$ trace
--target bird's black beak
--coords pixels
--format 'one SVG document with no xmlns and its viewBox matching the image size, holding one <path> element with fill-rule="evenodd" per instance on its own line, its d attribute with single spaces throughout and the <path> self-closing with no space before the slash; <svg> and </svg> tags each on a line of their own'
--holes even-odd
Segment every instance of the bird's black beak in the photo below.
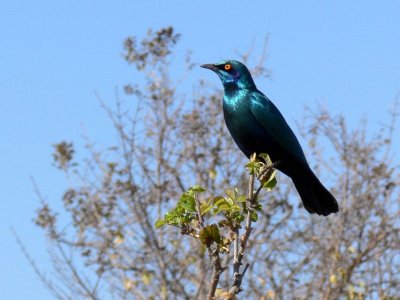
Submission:
<svg viewBox="0 0 400 300">
<path fill-rule="evenodd" d="M 200 66 L 203 68 L 209 69 L 213 71 L 218 71 L 218 68 L 213 64 L 204 64 Z"/>
</svg>

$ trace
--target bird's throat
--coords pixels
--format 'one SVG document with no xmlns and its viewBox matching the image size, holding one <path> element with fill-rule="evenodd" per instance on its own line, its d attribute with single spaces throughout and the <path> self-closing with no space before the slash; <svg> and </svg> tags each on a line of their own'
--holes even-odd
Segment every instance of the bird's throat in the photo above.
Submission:
<svg viewBox="0 0 400 300">
<path fill-rule="evenodd" d="M 236 87 L 230 86 L 229 87 L 225 87 L 224 96 L 224 103 L 227 109 L 235 111 L 238 110 L 243 104 L 243 99 L 245 99 L 245 95 L 247 91 Z"/>
</svg>

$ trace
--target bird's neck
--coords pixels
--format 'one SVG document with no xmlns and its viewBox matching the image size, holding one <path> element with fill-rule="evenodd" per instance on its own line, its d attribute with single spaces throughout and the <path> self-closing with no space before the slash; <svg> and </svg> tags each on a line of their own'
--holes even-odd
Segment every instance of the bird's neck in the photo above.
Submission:
<svg viewBox="0 0 400 300">
<path fill-rule="evenodd" d="M 225 82 L 224 85 L 224 89 L 225 95 L 230 96 L 234 96 L 238 94 L 242 94 L 247 92 L 250 91 L 255 90 L 257 89 L 254 83 L 255 82 L 246 82 L 237 81 L 233 82 Z"/>
<path fill-rule="evenodd" d="M 227 107 L 229 107 L 229 110 L 233 110 L 235 111 L 241 106 L 242 106 L 245 101 L 243 100 L 247 97 L 246 96 L 250 91 L 250 90 L 243 88 L 239 88 L 237 85 L 231 84 L 224 85 L 224 102 Z"/>
<path fill-rule="evenodd" d="M 239 90 L 238 83 L 236 82 L 227 82 L 223 84 L 224 88 L 225 94 L 231 94 L 237 92 Z"/>
<path fill-rule="evenodd" d="M 232 81 L 227 81 L 223 82 L 224 88 L 224 101 L 225 105 L 231 109 L 235 110 L 239 108 L 243 104 L 247 94 L 252 91 L 257 90 L 257 89 L 252 78 L 243 78 L 243 77 L 238 80 Z"/>
<path fill-rule="evenodd" d="M 232 81 L 226 81 L 223 83 L 225 91 L 225 92 L 229 92 L 229 93 L 238 91 L 239 90 L 255 90 L 256 88 L 256 86 L 252 78 L 247 78 L 244 80 L 243 78 L 238 80 Z"/>
</svg>

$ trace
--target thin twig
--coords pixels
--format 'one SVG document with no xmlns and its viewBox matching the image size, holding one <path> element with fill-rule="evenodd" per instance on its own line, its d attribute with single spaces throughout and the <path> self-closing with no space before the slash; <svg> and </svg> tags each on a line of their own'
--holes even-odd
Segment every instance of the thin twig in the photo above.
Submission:
<svg viewBox="0 0 400 300">
<path fill-rule="evenodd" d="M 240 266 L 242 265 L 242 261 L 248 240 L 250 236 L 252 230 L 251 223 L 252 222 L 251 217 L 253 209 L 254 199 L 254 174 L 250 174 L 249 183 L 248 198 L 246 202 L 246 208 L 248 212 L 246 220 L 246 225 L 244 233 L 241 237 L 241 241 L 240 246 L 238 252 L 234 255 L 236 256 L 234 262 L 233 266 L 234 272 L 234 281 L 230 290 L 229 291 L 229 299 L 233 299 L 234 295 L 238 294 L 241 290 L 241 285 L 243 277 L 249 266 L 247 263 L 242 273 L 240 273 Z"/>
<path fill-rule="evenodd" d="M 73 298 L 69 295 L 58 285 L 53 282 L 53 281 L 46 277 L 45 273 L 40 270 L 33 259 L 28 252 L 25 246 L 13 228 L 11 228 L 12 233 L 23 254 L 28 261 L 31 266 L 41 282 L 47 287 L 50 292 L 56 299 L 65 300 L 72 300 Z"/>
<path fill-rule="evenodd" d="M 245 230 L 243 234 L 240 238 L 241 243 L 239 248 L 239 229 L 236 229 L 235 233 L 236 237 L 234 244 L 234 262 L 233 267 L 234 275 L 234 281 L 230 290 L 228 299 L 233 299 L 234 295 L 238 294 L 242 290 L 241 286 L 243 278 L 245 274 L 249 267 L 249 263 L 246 264 L 242 272 L 240 272 L 240 269 L 248 241 L 252 231 L 252 214 L 254 210 L 254 206 L 256 202 L 257 197 L 262 188 L 262 184 L 254 193 L 254 187 L 255 175 L 251 174 L 249 178 L 248 197 L 246 203 L 246 208 L 248 212 L 246 219 L 246 225 Z M 261 175 L 266 173 L 281 163 L 280 160 L 265 167 Z"/>
<path fill-rule="evenodd" d="M 212 259 L 213 266 L 213 270 L 210 290 L 208 296 L 208 300 L 213 300 L 215 295 L 216 290 L 219 282 L 220 277 L 224 270 L 224 268 L 222 268 L 219 253 L 219 248 L 218 246 L 213 250 L 210 245 L 207 247 L 209 254 L 211 261 Z"/>
<path fill-rule="evenodd" d="M 218 244 L 214 250 L 211 245 L 206 245 L 210 259 L 212 263 L 213 267 L 212 276 L 210 284 L 210 289 L 207 298 L 209 300 L 213 300 L 215 295 L 216 291 L 220 278 L 221 275 L 225 269 L 221 266 L 221 262 L 219 252 L 219 248 Z M 200 202 L 196 194 L 195 196 L 196 210 L 199 223 L 200 230 L 204 230 L 204 222 L 202 214 L 201 216 Z"/>
</svg>

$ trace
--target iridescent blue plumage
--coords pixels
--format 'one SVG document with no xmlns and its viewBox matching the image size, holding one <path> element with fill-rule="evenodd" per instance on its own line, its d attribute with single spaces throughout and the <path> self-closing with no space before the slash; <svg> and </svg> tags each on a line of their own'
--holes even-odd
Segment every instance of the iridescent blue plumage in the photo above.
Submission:
<svg viewBox="0 0 400 300">
<path fill-rule="evenodd" d="M 245 155 L 249 157 L 254 153 L 268 153 L 273 161 L 281 161 L 277 168 L 292 179 L 306 209 L 311 213 L 315 213 L 326 216 L 332 213 L 338 212 L 338 205 L 335 199 L 327 189 L 323 186 L 310 168 L 298 140 L 284 118 L 274 104 L 262 93 L 257 89 L 250 73 L 244 64 L 234 60 L 230 60 L 215 64 L 207 64 L 201 66 L 215 72 L 220 78 L 224 86 L 223 111 L 226 124 L 235 142 Z"/>
</svg>

